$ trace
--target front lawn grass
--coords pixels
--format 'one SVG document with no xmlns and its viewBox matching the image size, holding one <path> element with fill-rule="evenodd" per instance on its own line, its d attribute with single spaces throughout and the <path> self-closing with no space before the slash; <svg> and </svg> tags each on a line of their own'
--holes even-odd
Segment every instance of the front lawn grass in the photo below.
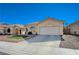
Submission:
<svg viewBox="0 0 79 59">
<path fill-rule="evenodd" d="M 24 40 L 25 38 L 21 36 L 13 35 L 9 37 L 8 38 L 16 40 Z"/>
</svg>

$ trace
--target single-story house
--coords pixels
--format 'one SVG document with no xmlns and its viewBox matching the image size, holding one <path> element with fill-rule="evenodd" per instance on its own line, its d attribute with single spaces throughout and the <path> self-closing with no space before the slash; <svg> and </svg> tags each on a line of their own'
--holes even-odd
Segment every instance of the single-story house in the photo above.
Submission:
<svg viewBox="0 0 79 59">
<path fill-rule="evenodd" d="M 62 20 L 58 20 L 53 18 L 48 18 L 42 21 L 30 24 L 29 24 L 25 26 L 27 29 L 27 34 L 34 34 L 47 35 L 63 35 L 63 26 L 64 22 Z"/>
<path fill-rule="evenodd" d="M 13 31 L 13 26 L 6 23 L 0 23 L 0 33 L 3 34 L 12 34 L 13 33 L 12 29 Z"/>
<path fill-rule="evenodd" d="M 75 34 L 79 35 L 79 20 L 67 26 L 68 29 L 70 34 Z"/>
</svg>

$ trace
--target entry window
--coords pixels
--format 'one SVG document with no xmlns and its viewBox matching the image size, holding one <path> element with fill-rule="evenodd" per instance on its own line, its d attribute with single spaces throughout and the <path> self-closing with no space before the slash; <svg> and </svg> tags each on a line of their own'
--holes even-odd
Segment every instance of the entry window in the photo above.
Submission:
<svg viewBox="0 0 79 59">
<path fill-rule="evenodd" d="M 35 26 L 31 26 L 30 29 L 35 29 L 37 27 Z"/>
</svg>

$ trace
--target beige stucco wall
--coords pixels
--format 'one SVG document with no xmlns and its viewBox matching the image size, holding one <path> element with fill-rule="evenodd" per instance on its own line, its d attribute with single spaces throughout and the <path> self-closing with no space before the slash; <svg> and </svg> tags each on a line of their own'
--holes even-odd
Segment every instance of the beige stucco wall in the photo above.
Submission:
<svg viewBox="0 0 79 59">
<path fill-rule="evenodd" d="M 13 34 L 23 35 L 27 34 L 24 32 L 26 32 L 26 28 L 23 28 L 17 27 L 13 29 Z M 20 31 L 21 31 L 21 32 L 20 33 Z"/>
<path fill-rule="evenodd" d="M 42 27 L 52 26 L 53 27 L 58 27 L 60 32 L 59 36 L 60 35 L 63 35 L 63 23 L 64 22 L 60 21 L 55 20 L 57 21 L 53 20 L 46 20 L 37 24 L 31 24 L 26 26 L 26 28 L 28 28 L 29 31 L 27 32 L 31 31 L 34 32 L 32 31 L 36 31 L 38 35 L 40 32 L 40 30 L 38 30 Z M 32 26 L 36 26 L 36 28 L 32 30 L 29 30 L 29 28 Z"/>
<path fill-rule="evenodd" d="M 0 33 L 3 33 L 4 35 L 4 28 L 0 28 Z"/>
<path fill-rule="evenodd" d="M 26 34 L 28 34 L 28 32 L 33 32 L 31 33 L 36 34 L 38 31 L 38 24 L 30 24 L 24 27 L 28 29 L 28 31 L 26 31 Z M 29 29 L 33 26 L 37 26 L 36 27 L 35 29 Z"/>
<path fill-rule="evenodd" d="M 60 35 L 63 35 L 63 26 L 61 26 L 59 27 L 60 31 Z"/>
<path fill-rule="evenodd" d="M 70 33 L 72 34 L 79 34 L 79 26 L 71 26 Z M 76 32 L 77 33 L 75 33 L 75 32 Z"/>
<path fill-rule="evenodd" d="M 63 22 L 59 21 L 51 20 L 47 20 L 43 22 L 41 22 L 38 26 L 42 27 L 40 26 L 63 26 Z"/>
<path fill-rule="evenodd" d="M 59 29 L 59 35 L 63 35 L 63 22 L 59 21 L 55 20 L 57 21 L 50 19 L 52 20 L 47 20 L 43 22 L 38 25 L 38 29 L 42 27 L 48 27 L 49 26 L 54 27 L 58 27 Z M 39 34 L 39 31 L 38 32 Z"/>
<path fill-rule="evenodd" d="M 4 29 L 6 34 L 13 34 L 13 28 L 12 27 L 8 27 Z M 10 32 L 8 32 L 8 29 L 10 29 Z"/>
</svg>

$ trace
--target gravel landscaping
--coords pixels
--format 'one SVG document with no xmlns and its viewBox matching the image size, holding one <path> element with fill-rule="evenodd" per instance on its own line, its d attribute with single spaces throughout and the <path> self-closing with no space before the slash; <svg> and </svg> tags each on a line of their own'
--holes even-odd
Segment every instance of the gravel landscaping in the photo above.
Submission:
<svg viewBox="0 0 79 59">
<path fill-rule="evenodd" d="M 63 37 L 64 41 L 61 41 L 60 46 L 61 48 L 65 48 L 74 49 L 79 49 L 79 36 L 71 35 L 63 35 Z"/>
</svg>

